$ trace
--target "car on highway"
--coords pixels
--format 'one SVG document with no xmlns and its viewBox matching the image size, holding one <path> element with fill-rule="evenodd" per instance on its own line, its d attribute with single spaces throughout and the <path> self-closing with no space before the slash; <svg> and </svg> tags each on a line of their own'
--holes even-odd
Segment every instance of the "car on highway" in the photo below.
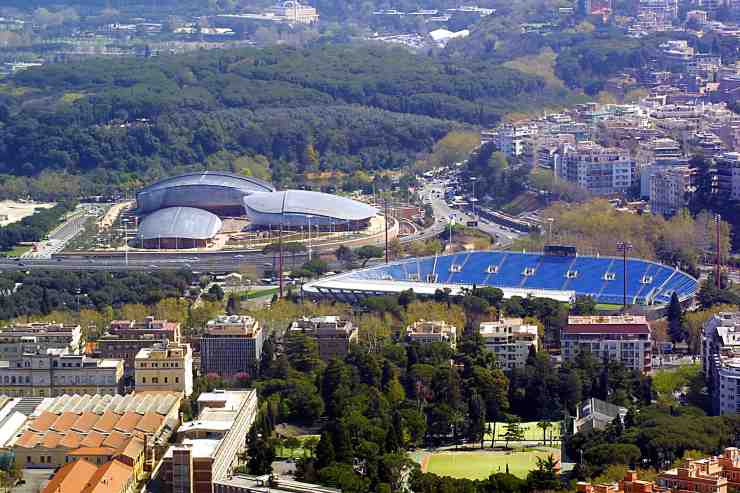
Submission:
<svg viewBox="0 0 740 493">
<path fill-rule="evenodd" d="M 234 259 L 240 259 L 245 258 L 245 256 L 240 254 L 238 254 L 233 256 Z"/>
</svg>

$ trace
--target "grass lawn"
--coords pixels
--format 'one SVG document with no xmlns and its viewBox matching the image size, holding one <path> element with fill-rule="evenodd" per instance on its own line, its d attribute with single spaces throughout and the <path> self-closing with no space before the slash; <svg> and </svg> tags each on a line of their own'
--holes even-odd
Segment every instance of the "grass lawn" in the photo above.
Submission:
<svg viewBox="0 0 740 493">
<path fill-rule="evenodd" d="M 16 245 L 14 248 L 4 253 L 7 257 L 19 257 L 32 249 L 34 247 L 27 245 Z"/>
<path fill-rule="evenodd" d="M 289 458 L 297 459 L 300 458 L 309 457 L 311 453 L 309 449 L 303 448 L 302 446 L 291 450 L 285 447 L 278 445 L 275 450 L 278 458 L 286 459 Z M 303 435 L 296 437 L 302 443 L 307 439 L 312 437 L 319 438 L 321 437 L 318 435 Z"/>
<path fill-rule="evenodd" d="M 621 304 L 615 304 L 597 303 L 594 308 L 598 311 L 610 311 L 619 310 L 624 306 Z"/>
<path fill-rule="evenodd" d="M 531 441 L 542 441 L 543 437 L 542 429 L 537 426 L 537 422 L 522 422 L 520 425 L 521 429 L 524 430 L 524 440 Z M 561 422 L 557 421 L 552 421 L 551 423 L 552 427 L 547 429 L 547 437 L 549 441 L 551 438 L 555 440 L 559 440 L 561 435 Z M 500 445 L 504 446 L 503 437 L 506 431 L 506 422 L 496 422 L 496 430 L 497 440 L 503 441 Z M 486 432 L 485 440 L 490 442 L 491 438 L 491 434 Z M 490 422 L 488 425 L 493 430 L 494 423 Z M 515 446 L 515 443 L 510 443 L 509 446 Z"/>
<path fill-rule="evenodd" d="M 255 290 L 251 290 L 245 293 L 241 293 L 241 300 L 247 300 L 267 296 L 271 296 L 279 291 L 279 287 L 274 288 Z"/>
<path fill-rule="evenodd" d="M 550 451 L 538 450 L 525 452 L 478 452 L 472 451 L 456 452 L 452 451 L 432 453 L 426 459 L 426 471 L 442 476 L 471 479 L 484 479 L 494 473 L 505 472 L 508 463 L 510 473 L 524 479 L 528 472 L 537 467 L 537 458 L 545 458 L 551 453 L 557 458 L 559 454 L 556 450 Z"/>
</svg>

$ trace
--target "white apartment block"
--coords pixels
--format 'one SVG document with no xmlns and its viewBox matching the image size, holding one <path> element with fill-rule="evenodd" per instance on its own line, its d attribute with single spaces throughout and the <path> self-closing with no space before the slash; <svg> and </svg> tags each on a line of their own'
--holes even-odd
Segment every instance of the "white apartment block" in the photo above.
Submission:
<svg viewBox="0 0 740 493">
<path fill-rule="evenodd" d="M 407 327 L 406 332 L 408 342 L 416 342 L 422 344 L 429 344 L 435 342 L 440 342 L 448 344 L 451 348 L 456 349 L 457 331 L 457 327 L 448 324 L 444 321 L 432 321 L 420 320 Z"/>
<path fill-rule="evenodd" d="M 712 409 L 715 414 L 735 414 L 740 413 L 740 352 L 740 312 L 720 312 L 705 322 L 702 333 L 702 345 L 701 350 L 703 371 L 708 384 L 712 400 Z"/>
<path fill-rule="evenodd" d="M 572 361 L 581 351 L 587 351 L 594 355 L 598 360 L 609 359 L 619 361 L 627 368 L 647 373 L 652 369 L 652 339 L 650 326 L 645 316 L 621 315 L 619 316 L 569 316 L 567 325 L 561 332 L 561 349 L 563 361 Z"/>
<path fill-rule="evenodd" d="M 736 152 L 726 152 L 718 155 L 715 159 L 717 167 L 717 181 L 718 191 L 720 194 L 733 200 L 740 200 L 740 153 Z"/>
<path fill-rule="evenodd" d="M 140 349 L 135 358 L 135 388 L 136 392 L 147 391 L 169 391 L 182 392 L 186 396 L 191 396 L 193 389 L 193 369 L 192 351 L 189 344 L 167 343 L 157 343 L 150 347 Z"/>
<path fill-rule="evenodd" d="M 485 322 L 480 324 L 480 334 L 484 342 L 485 349 L 496 355 L 497 365 L 504 370 L 510 370 L 524 367 L 531 348 L 538 351 L 538 329 L 536 325 L 525 324 L 521 318 L 505 318 L 494 322 Z"/>
<path fill-rule="evenodd" d="M 525 154 L 532 139 L 538 135 L 538 128 L 536 124 L 531 123 L 517 125 L 507 124 L 499 127 L 492 131 L 485 131 L 481 133 L 481 139 L 484 143 L 489 142 L 493 143 L 497 151 L 504 153 L 509 157 L 517 157 Z"/>
<path fill-rule="evenodd" d="M 555 165 L 555 175 L 562 179 L 578 185 L 595 195 L 609 195 L 622 193 L 628 190 L 637 176 L 635 161 L 631 157 L 629 150 L 617 148 L 608 148 L 589 141 L 579 143 L 575 146 L 564 145 L 561 154 Z"/>
<path fill-rule="evenodd" d="M 650 177 L 650 186 L 649 201 L 650 209 L 653 214 L 672 215 L 688 205 L 689 194 L 694 190 L 692 183 L 692 172 L 690 168 L 686 166 L 678 166 L 676 167 L 659 167 Z"/>
<path fill-rule="evenodd" d="M 82 341 L 81 327 L 78 325 L 36 322 L 27 324 L 17 324 L 3 328 L 0 332 L 0 359 L 11 360 L 19 358 L 26 354 L 44 353 L 49 349 L 63 349 L 73 354 L 79 352 Z"/>
</svg>

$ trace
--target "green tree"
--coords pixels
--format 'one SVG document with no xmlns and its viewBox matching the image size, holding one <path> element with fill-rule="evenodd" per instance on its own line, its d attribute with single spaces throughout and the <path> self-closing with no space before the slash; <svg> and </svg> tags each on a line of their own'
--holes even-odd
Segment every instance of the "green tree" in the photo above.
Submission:
<svg viewBox="0 0 740 493">
<path fill-rule="evenodd" d="M 362 262 L 362 267 L 365 267 L 368 261 L 373 258 L 379 258 L 384 256 L 384 249 L 378 246 L 370 245 L 365 245 L 355 250 L 355 254 Z"/>
<path fill-rule="evenodd" d="M 546 446 L 547 444 L 547 430 L 551 428 L 553 426 L 551 422 L 547 421 L 539 421 L 536 426 L 542 430 L 543 438 L 543 445 Z"/>
<path fill-rule="evenodd" d="M 524 438 L 524 431 L 521 427 L 521 420 L 517 417 L 511 417 L 507 423 L 504 435 L 505 443 L 505 448 L 508 448 L 509 441 L 522 441 Z"/>
<path fill-rule="evenodd" d="M 668 308 L 667 317 L 669 325 L 669 332 L 671 339 L 675 342 L 682 342 L 685 338 L 685 334 L 683 326 L 683 311 L 676 292 L 671 295 L 671 300 Z"/>
</svg>

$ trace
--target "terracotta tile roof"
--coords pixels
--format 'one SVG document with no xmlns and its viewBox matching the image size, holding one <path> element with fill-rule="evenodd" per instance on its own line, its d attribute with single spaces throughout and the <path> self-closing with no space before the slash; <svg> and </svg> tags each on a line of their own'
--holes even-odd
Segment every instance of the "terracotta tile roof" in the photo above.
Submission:
<svg viewBox="0 0 740 493">
<path fill-rule="evenodd" d="M 82 441 L 85 437 L 81 433 L 74 431 L 70 431 L 60 440 L 59 445 L 69 449 L 75 449 L 79 447 Z"/>
<path fill-rule="evenodd" d="M 63 437 L 63 435 L 54 431 L 49 431 L 44 437 L 42 442 L 39 444 L 43 447 L 48 449 L 52 449 L 57 447 Z"/>
<path fill-rule="evenodd" d="M 30 423 L 29 428 L 41 432 L 46 432 L 54 422 L 58 419 L 58 415 L 45 411 Z"/>
<path fill-rule="evenodd" d="M 113 429 L 116 423 L 120 419 L 119 415 L 111 411 L 107 411 L 103 413 L 93 426 L 93 429 L 106 433 L 110 433 Z"/>
<path fill-rule="evenodd" d="M 118 493 L 125 490 L 125 486 L 132 478 L 134 469 L 118 460 L 113 460 L 99 467 L 84 489 L 79 493 Z"/>
<path fill-rule="evenodd" d="M 127 433 L 131 433 L 136 427 L 141 418 L 139 414 L 130 411 L 124 414 L 118 421 L 114 427 L 114 429 L 123 432 Z"/>
<path fill-rule="evenodd" d="M 143 452 L 145 447 L 144 441 L 136 437 L 132 437 L 124 449 L 121 453 L 122 456 L 132 459 L 135 462 Z"/>
<path fill-rule="evenodd" d="M 136 430 L 138 430 L 147 433 L 154 433 L 158 428 L 162 422 L 163 418 L 159 415 L 153 412 L 148 412 L 143 415 L 141 419 L 136 426 Z"/>
<path fill-rule="evenodd" d="M 72 456 L 113 456 L 117 452 L 113 449 L 108 447 L 81 447 L 67 453 L 67 455 Z"/>
<path fill-rule="evenodd" d="M 119 450 L 123 449 L 126 445 L 130 438 L 130 437 L 122 433 L 117 431 L 113 431 L 102 443 L 103 446 L 113 448 Z"/>
<path fill-rule="evenodd" d="M 80 492 L 94 475 L 98 469 L 95 465 L 83 459 L 68 463 L 61 467 L 54 475 L 48 484 L 42 491 L 42 493 L 71 493 Z"/>
<path fill-rule="evenodd" d="M 71 429 L 82 432 L 89 432 L 95 423 L 99 420 L 99 416 L 97 414 L 90 412 L 86 412 L 79 416 L 77 420 L 72 424 Z"/>
<path fill-rule="evenodd" d="M 43 438 L 43 436 L 31 430 L 26 430 L 18 440 L 17 440 L 15 445 L 18 447 L 28 448 L 32 448 L 36 446 Z"/>
<path fill-rule="evenodd" d="M 96 431 L 92 431 L 84 438 L 80 445 L 80 446 L 85 447 L 98 447 L 105 441 L 106 437 L 102 434 Z"/>
<path fill-rule="evenodd" d="M 75 421 L 78 419 L 78 415 L 74 413 L 68 412 L 63 412 L 54 422 L 50 427 L 52 429 L 58 432 L 63 433 L 67 432 Z"/>
</svg>

